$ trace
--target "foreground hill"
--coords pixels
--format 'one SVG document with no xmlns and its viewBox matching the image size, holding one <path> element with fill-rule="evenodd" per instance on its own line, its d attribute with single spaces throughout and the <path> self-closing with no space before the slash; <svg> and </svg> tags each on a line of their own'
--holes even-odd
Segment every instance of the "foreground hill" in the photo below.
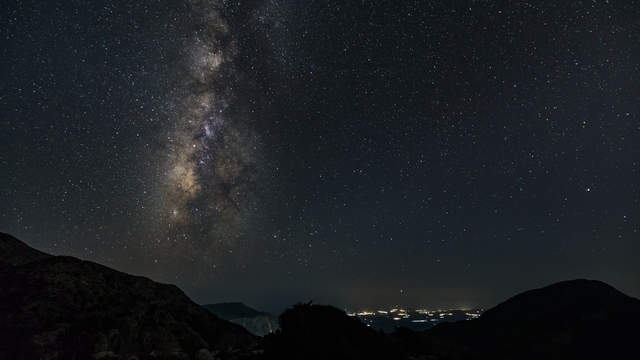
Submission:
<svg viewBox="0 0 640 360">
<path fill-rule="evenodd" d="M 0 234 L 0 359 L 80 359 L 99 358 L 210 359 L 212 352 L 223 358 L 233 358 L 247 353 L 256 339 L 244 329 L 217 317 L 193 302 L 176 286 L 157 283 L 146 278 L 126 274 L 95 263 L 71 257 L 48 255 L 31 248 L 8 234 Z"/>
<path fill-rule="evenodd" d="M 254 335 L 263 336 L 272 333 L 278 329 L 278 318 L 268 313 L 259 311 L 249 307 L 242 303 L 238 302 L 229 302 L 225 303 L 222 303 L 203 305 L 203 307 L 219 317 L 242 326 Z"/>
<path fill-rule="evenodd" d="M 456 358 L 529 359 L 584 359 L 621 358 L 637 352 L 636 342 L 640 320 L 640 300 L 628 296 L 603 282 L 591 280 L 573 280 L 558 283 L 539 289 L 524 292 L 488 310 L 477 320 L 440 325 L 427 332 L 425 344 L 430 346 L 433 354 L 442 359 Z"/>
<path fill-rule="evenodd" d="M 394 359 L 407 359 L 401 347 L 394 344 L 389 336 L 368 327 L 356 318 L 347 316 L 345 312 L 334 307 L 323 305 L 297 304 L 280 315 L 280 323 L 281 329 L 273 334 L 265 336 L 263 342 L 265 359 L 273 360 L 294 359 Z"/>
</svg>

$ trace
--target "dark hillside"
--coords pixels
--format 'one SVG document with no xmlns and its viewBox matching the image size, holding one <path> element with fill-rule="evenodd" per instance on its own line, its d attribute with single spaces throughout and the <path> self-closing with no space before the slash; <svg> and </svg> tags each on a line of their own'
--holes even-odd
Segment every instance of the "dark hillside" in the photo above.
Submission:
<svg viewBox="0 0 640 360">
<path fill-rule="evenodd" d="M 190 300 L 181 290 L 172 285 L 160 284 L 146 278 L 126 274 L 95 263 L 70 257 L 50 256 L 33 249 L 11 237 L 3 236 L 0 240 L 0 247 L 4 250 L 0 255 L 0 262 L 4 263 L 0 271 L 0 359 L 85 359 L 93 357 L 148 358 L 195 358 L 197 352 L 219 353 L 221 357 L 232 357 L 247 351 L 255 342 L 255 338 L 242 328 L 218 318 Z"/>
</svg>

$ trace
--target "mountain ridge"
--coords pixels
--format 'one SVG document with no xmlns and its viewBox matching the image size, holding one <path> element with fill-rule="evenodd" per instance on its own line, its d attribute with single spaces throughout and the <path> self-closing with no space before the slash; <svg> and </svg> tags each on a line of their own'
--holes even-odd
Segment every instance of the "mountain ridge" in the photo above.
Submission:
<svg viewBox="0 0 640 360">
<path fill-rule="evenodd" d="M 255 335 L 262 336 L 275 332 L 279 327 L 279 322 L 277 317 L 269 313 L 256 310 L 240 302 L 222 302 L 224 303 L 207 304 L 202 306 L 206 309 L 221 318 L 242 326 Z"/>
<path fill-rule="evenodd" d="M 223 302 L 221 303 L 217 303 L 207 304 L 201 305 L 208 310 L 214 312 L 218 316 L 227 320 L 231 319 L 256 316 L 268 314 L 265 312 L 259 311 L 248 306 L 241 302 Z"/>
<path fill-rule="evenodd" d="M 515 317 L 534 321 L 539 316 L 543 315 L 538 312 L 530 311 L 522 311 L 522 309 L 534 309 L 549 305 L 553 302 L 552 312 L 543 316 L 551 316 L 566 311 L 570 308 L 580 307 L 583 312 L 592 312 L 596 309 L 610 313 L 617 313 L 621 307 L 634 306 L 640 306 L 640 300 L 627 295 L 608 284 L 601 281 L 579 278 L 580 279 L 568 280 L 559 282 L 539 288 L 525 291 L 514 296 L 484 312 L 480 319 L 495 321 L 503 321 L 508 317 Z"/>
<path fill-rule="evenodd" d="M 584 359 L 623 358 L 635 352 L 637 327 L 640 322 L 640 300 L 629 296 L 602 281 L 581 279 L 569 280 L 522 292 L 489 309 L 479 319 L 438 325 L 422 333 L 400 328 L 391 334 L 378 333 L 341 310 L 326 305 L 298 304 L 281 314 L 279 320 L 282 328 L 261 338 L 255 337 L 241 327 L 216 316 L 204 307 L 194 303 L 175 285 L 157 283 L 145 277 L 129 275 L 96 263 L 67 256 L 53 256 L 36 250 L 7 234 L 0 234 L 0 358 L 15 359 L 183 359 L 209 360 L 214 359 L 314 359 L 339 358 L 452 360 L 457 359 Z M 208 304 L 227 309 L 226 317 L 265 314 L 240 303 Z"/>
<path fill-rule="evenodd" d="M 522 292 L 486 311 L 476 320 L 438 325 L 424 333 L 421 341 L 432 345 L 434 353 L 449 354 L 442 359 L 456 358 L 475 359 L 489 358 L 498 359 L 586 359 L 623 357 L 633 351 L 635 329 L 640 323 L 640 300 L 629 296 L 603 282 L 595 280 L 576 279 L 559 282 L 540 288 Z"/>
<path fill-rule="evenodd" d="M 0 322 L 0 358 L 31 359 L 54 359 L 104 357 L 187 359 L 196 358 L 197 354 L 215 354 L 223 358 L 236 358 L 256 344 L 254 337 L 241 327 L 219 318 L 194 303 L 175 285 L 161 284 L 144 277 L 130 275 L 93 262 L 66 256 L 53 256 L 39 252 L 25 244 L 16 246 L 17 239 L 3 233 L 0 237 L 0 248 L 12 250 L 0 253 L 0 260 L 4 265 L 0 267 L 0 318 L 7 320 Z"/>
<path fill-rule="evenodd" d="M 0 232 L 0 263 L 11 264 L 9 265 L 17 266 L 42 259 L 51 257 L 54 255 L 47 254 L 32 247 L 21 241 L 9 234 Z"/>
</svg>

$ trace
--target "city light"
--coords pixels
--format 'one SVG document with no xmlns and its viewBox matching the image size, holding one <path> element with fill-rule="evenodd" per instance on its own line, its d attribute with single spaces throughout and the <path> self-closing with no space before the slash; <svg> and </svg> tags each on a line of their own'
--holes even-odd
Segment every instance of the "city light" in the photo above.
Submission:
<svg viewBox="0 0 640 360">
<path fill-rule="evenodd" d="M 445 322 L 452 322 L 478 319 L 481 315 L 483 309 L 447 309 L 429 310 L 424 308 L 415 310 L 404 308 L 396 307 L 388 310 L 379 310 L 373 311 L 365 310 L 357 312 L 348 312 L 347 315 L 357 317 L 369 327 L 386 331 L 393 331 L 395 327 L 405 327 L 419 330 L 423 330 Z M 392 321 L 398 325 L 391 326 L 388 321 Z"/>
</svg>

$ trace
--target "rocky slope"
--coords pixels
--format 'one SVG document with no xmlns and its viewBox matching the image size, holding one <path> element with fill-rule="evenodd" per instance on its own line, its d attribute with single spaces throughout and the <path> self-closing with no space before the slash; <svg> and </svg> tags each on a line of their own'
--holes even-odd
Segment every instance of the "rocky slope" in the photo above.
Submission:
<svg viewBox="0 0 640 360">
<path fill-rule="evenodd" d="M 228 303 L 221 303 L 204 305 L 202 306 L 217 316 L 242 326 L 254 335 L 263 336 L 275 332 L 279 327 L 277 317 L 265 312 L 258 311 L 238 302 L 232 302 Z"/>
<path fill-rule="evenodd" d="M 71 257 L 48 255 L 31 248 L 7 234 L 0 234 L 0 359 L 86 359 L 91 358 L 148 359 L 210 359 L 214 353 L 217 358 L 237 358 L 248 354 L 257 340 L 241 327 L 217 317 L 193 302 L 176 286 L 157 283 L 146 278 L 126 274 L 95 263 Z"/>
</svg>

